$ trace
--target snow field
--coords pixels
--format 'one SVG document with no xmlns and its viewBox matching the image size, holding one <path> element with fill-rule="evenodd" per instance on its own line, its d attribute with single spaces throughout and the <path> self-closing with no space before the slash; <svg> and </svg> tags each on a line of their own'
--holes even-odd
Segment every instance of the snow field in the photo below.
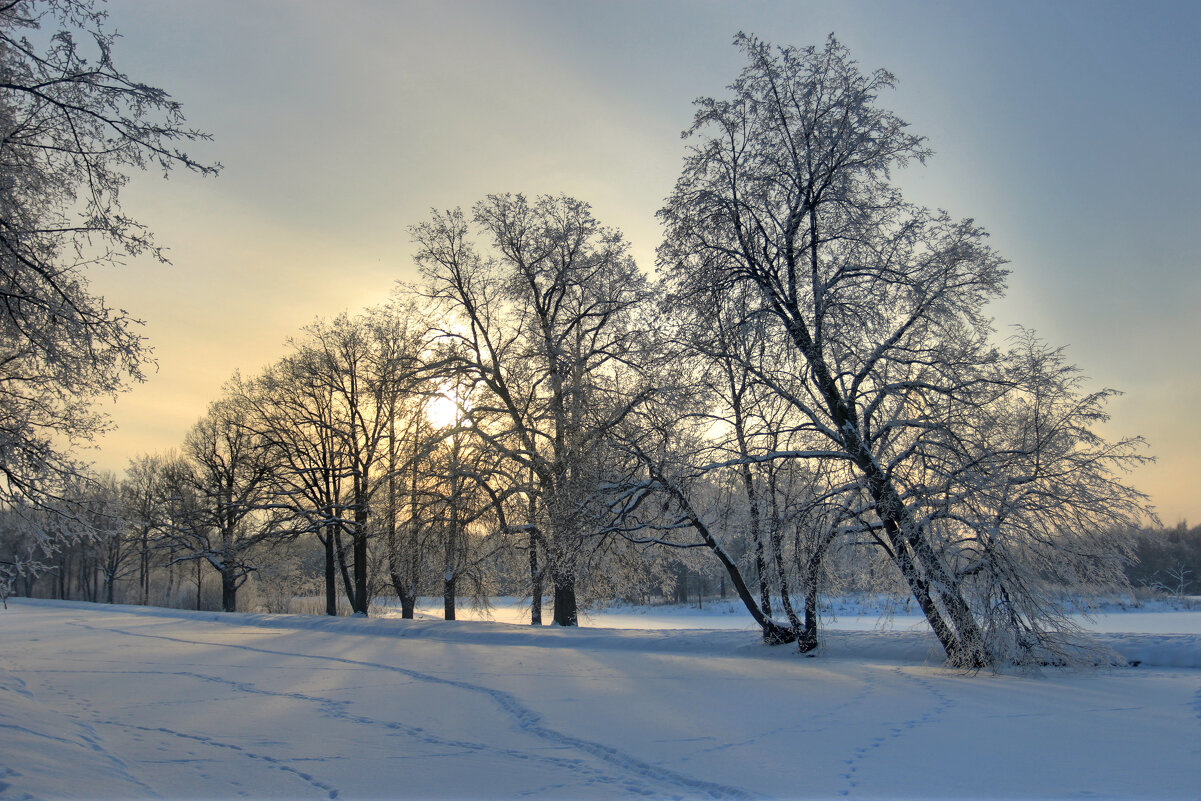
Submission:
<svg viewBox="0 0 1201 801">
<path fill-rule="evenodd" d="M 814 659 L 760 645 L 751 630 L 539 630 L 496 623 L 340 619 L 199 613 L 16 600 L 0 617 L 0 798 L 685 798 L 1197 798 L 1201 793 L 1201 670 L 1148 667 L 1031 675 L 963 674 L 928 660 L 928 637 L 920 632 L 834 632 L 827 652 Z M 1197 637 L 1184 634 L 1153 653 L 1185 653 Z M 1132 636 L 1108 635 L 1125 648 Z"/>
</svg>

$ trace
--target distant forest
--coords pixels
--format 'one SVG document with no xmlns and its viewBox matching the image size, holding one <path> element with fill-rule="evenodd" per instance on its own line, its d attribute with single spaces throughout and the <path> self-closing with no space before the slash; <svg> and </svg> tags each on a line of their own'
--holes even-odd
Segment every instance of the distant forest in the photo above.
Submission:
<svg viewBox="0 0 1201 801">
<path fill-rule="evenodd" d="M 1132 587 L 1148 589 L 1173 596 L 1201 595 L 1201 526 L 1188 527 L 1183 521 L 1171 528 L 1144 530 L 1135 535 L 1134 561 L 1126 567 L 1126 573 Z"/>
<path fill-rule="evenodd" d="M 43 574 L 25 576 L 12 588 L 15 596 L 129 604 L 147 603 L 167 607 L 213 611 L 221 610 L 221 589 L 217 574 L 194 561 L 186 565 L 171 561 L 169 550 L 148 553 L 149 571 L 143 579 L 141 554 L 126 540 L 120 570 L 112 571 L 112 552 L 117 544 L 83 539 L 61 550 Z M 1156 598 L 1182 598 L 1201 595 L 1201 526 L 1188 527 L 1183 522 L 1174 527 L 1143 529 L 1130 533 L 1134 558 L 1125 568 L 1133 603 Z M 649 605 L 674 603 L 702 606 L 708 602 L 735 597 L 723 571 L 704 561 L 671 550 L 648 553 L 646 558 L 659 561 L 643 567 L 644 581 L 619 592 L 607 587 L 589 588 L 582 598 L 584 608 L 616 602 Z M 316 553 L 294 543 L 278 546 L 274 559 L 269 559 L 250 577 L 241 609 L 248 612 L 321 614 L 325 610 L 321 593 L 321 565 Z M 496 596 L 523 596 L 528 590 L 525 576 L 519 571 L 507 577 L 499 559 L 491 583 L 472 583 L 458 602 L 480 607 Z M 830 589 L 845 594 L 868 593 L 880 587 L 847 585 Z M 439 598 L 444 588 L 431 580 L 421 590 L 422 596 Z M 385 583 L 374 596 L 390 604 L 396 601 L 395 593 Z M 474 589 L 486 589 L 490 595 L 473 596 Z M 754 583 L 758 578 L 752 571 L 748 577 Z M 342 614 L 350 610 L 343 599 Z"/>
</svg>

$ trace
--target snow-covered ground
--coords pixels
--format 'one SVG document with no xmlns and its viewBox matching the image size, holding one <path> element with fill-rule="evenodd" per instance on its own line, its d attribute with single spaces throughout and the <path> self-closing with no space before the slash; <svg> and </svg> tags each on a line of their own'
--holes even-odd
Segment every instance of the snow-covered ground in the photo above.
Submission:
<svg viewBox="0 0 1201 801">
<path fill-rule="evenodd" d="M 0 620 L 0 798 L 547 798 L 1201 798 L 1201 612 L 1113 613 L 1095 623 L 1104 641 L 1140 667 L 1032 675 L 967 674 L 943 669 L 929 635 L 895 616 L 890 627 L 849 630 L 850 615 L 831 621 L 827 648 L 816 659 L 761 645 L 737 614 L 711 610 L 610 610 L 593 612 L 588 629 L 555 629 L 491 622 L 234 615 L 12 599 Z"/>
</svg>

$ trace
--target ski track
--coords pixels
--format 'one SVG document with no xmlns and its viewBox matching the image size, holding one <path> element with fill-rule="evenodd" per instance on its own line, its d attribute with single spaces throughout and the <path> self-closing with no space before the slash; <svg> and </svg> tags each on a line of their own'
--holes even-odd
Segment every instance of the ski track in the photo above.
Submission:
<svg viewBox="0 0 1201 801">
<path fill-rule="evenodd" d="M 698 794 L 715 799 L 753 799 L 763 797 L 745 789 L 690 778 L 669 769 L 652 765 L 616 748 L 561 732 L 544 725 L 540 715 L 524 705 L 514 696 L 504 691 L 395 666 L 340 657 L 289 652 L 245 645 L 196 640 L 91 625 L 69 620 L 68 624 L 89 630 L 193 645 L 215 647 L 268 655 L 329 662 L 344 665 L 395 672 L 420 682 L 448 686 L 485 696 L 510 718 L 519 730 L 560 747 L 567 747 L 588 755 L 622 771 L 636 781 L 616 781 L 632 794 L 657 798 L 695 798 Z M 337 716 L 352 722 L 374 725 L 419 736 L 423 741 L 475 750 L 497 750 L 483 744 L 443 740 L 420 729 L 393 722 L 384 722 L 343 712 Z M 260 690 L 245 682 L 229 681 L 193 673 L 201 679 L 227 683 L 239 691 L 281 696 L 307 701 L 329 702 L 325 709 L 334 711 L 336 702 L 311 696 Z M 577 760 L 563 760 L 556 763 L 568 766 L 575 772 L 593 772 L 592 782 L 612 783 Z M 673 788 L 681 795 L 665 795 L 637 783 L 648 782 Z M 528 759 L 531 755 L 503 749 L 502 754 Z M 242 748 L 212 741 L 213 745 L 228 747 L 244 752 Z M 557 785 L 547 788 L 552 791 L 559 789 Z"/>
</svg>

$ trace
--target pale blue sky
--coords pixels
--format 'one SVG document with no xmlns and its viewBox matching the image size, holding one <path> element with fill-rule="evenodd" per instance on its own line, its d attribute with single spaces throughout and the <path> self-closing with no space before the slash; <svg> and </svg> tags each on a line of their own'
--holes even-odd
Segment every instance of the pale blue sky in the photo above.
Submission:
<svg viewBox="0 0 1201 801">
<path fill-rule="evenodd" d="M 198 153 L 227 167 L 218 179 L 137 177 L 129 188 L 126 205 L 172 249 L 174 268 L 141 261 L 95 280 L 110 301 L 147 320 L 161 369 L 114 408 L 118 430 L 95 457 L 100 466 L 118 470 L 136 453 L 174 448 L 235 368 L 251 374 L 282 353 L 282 342 L 308 321 L 386 298 L 394 280 L 414 278 L 406 228 L 433 207 L 469 205 L 488 191 L 566 192 L 591 202 L 601 220 L 624 229 L 643 267 L 650 269 L 659 232 L 653 215 L 678 174 L 693 97 L 720 94 L 742 65 L 729 40 L 740 29 L 779 43 L 818 44 L 833 30 L 866 68 L 886 67 L 900 82 L 886 102 L 931 142 L 935 158 L 898 176 L 911 199 L 980 221 L 1012 266 L 1010 297 L 994 309 L 1000 324 L 1029 324 L 1068 352 L 1097 383 L 1126 391 L 1113 405 L 1112 433 L 1145 434 L 1160 462 L 1133 476 L 1170 525 L 1182 517 L 1201 523 L 1201 321 L 1201 157 L 1201 3 L 734 2 L 302 2 L 290 0 L 111 0 L 111 22 L 124 36 L 116 60 L 130 75 L 166 89 L 183 102 L 191 123 L 216 137 Z"/>
</svg>

